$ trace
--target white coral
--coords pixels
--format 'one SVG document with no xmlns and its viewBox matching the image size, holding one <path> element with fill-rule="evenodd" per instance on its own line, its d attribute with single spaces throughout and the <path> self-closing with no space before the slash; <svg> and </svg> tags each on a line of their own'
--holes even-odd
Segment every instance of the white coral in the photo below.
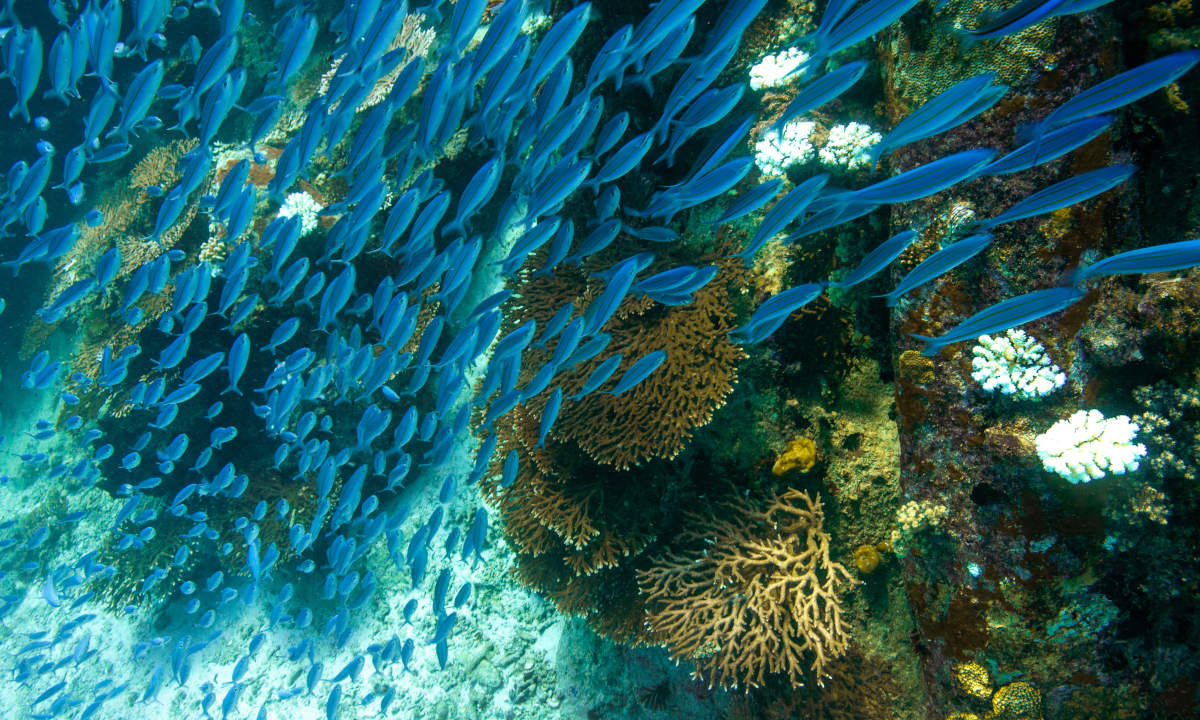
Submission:
<svg viewBox="0 0 1200 720">
<path fill-rule="evenodd" d="M 1028 399 L 1045 396 L 1064 385 L 1066 377 L 1060 368 L 1046 355 L 1045 348 L 1021 329 L 1009 329 L 1004 335 L 995 337 L 982 335 L 973 349 L 972 376 L 985 390 Z"/>
<path fill-rule="evenodd" d="M 301 223 L 301 236 L 306 235 L 317 227 L 318 221 L 318 213 L 322 208 L 309 193 L 302 191 L 288 194 L 278 212 L 279 217 L 299 216 Z"/>
<path fill-rule="evenodd" d="M 767 55 L 750 69 L 750 84 L 752 89 L 756 91 L 779 86 L 785 84 L 787 76 L 808 59 L 809 55 L 797 48 L 793 47 L 771 55 Z"/>
<path fill-rule="evenodd" d="M 782 130 L 772 129 L 764 132 L 755 146 L 755 163 L 765 175 L 783 176 L 787 167 L 795 163 L 805 162 L 815 157 L 815 149 L 808 138 L 816 126 L 814 122 L 800 121 L 793 121 L 784 125 Z"/>
<path fill-rule="evenodd" d="M 1037 451 L 1045 469 L 1058 474 L 1074 485 L 1102 478 L 1108 473 L 1122 474 L 1138 469 L 1140 459 L 1147 454 L 1143 444 L 1133 442 L 1140 428 L 1127 416 L 1121 415 L 1107 420 L 1099 410 L 1079 410 L 1068 418 L 1057 422 L 1035 439 Z"/>
<path fill-rule="evenodd" d="M 850 170 L 854 170 L 871 164 L 870 148 L 882 141 L 882 136 L 867 125 L 855 121 L 842 125 L 837 125 L 831 128 L 825 145 L 820 149 L 818 157 L 822 165 L 837 166 Z"/>
</svg>

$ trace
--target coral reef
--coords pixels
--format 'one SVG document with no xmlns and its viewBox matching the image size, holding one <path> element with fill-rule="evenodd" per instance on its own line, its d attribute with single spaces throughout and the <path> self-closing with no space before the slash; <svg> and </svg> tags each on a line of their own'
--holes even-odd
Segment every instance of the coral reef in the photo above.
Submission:
<svg viewBox="0 0 1200 720">
<path fill-rule="evenodd" d="M 848 630 L 841 619 L 840 594 L 855 581 L 846 569 L 831 558 L 821 505 L 806 493 L 790 489 L 766 500 L 760 507 L 736 501 L 723 504 L 712 517 L 694 516 L 678 540 L 695 548 L 658 557 L 652 568 L 638 572 L 638 585 L 645 598 L 649 642 L 664 644 L 674 657 L 695 660 L 698 673 L 711 683 L 731 687 L 762 687 L 767 673 L 783 673 L 794 686 L 802 683 L 808 667 L 818 679 L 827 674 L 827 664 L 843 654 L 848 646 Z"/>
</svg>

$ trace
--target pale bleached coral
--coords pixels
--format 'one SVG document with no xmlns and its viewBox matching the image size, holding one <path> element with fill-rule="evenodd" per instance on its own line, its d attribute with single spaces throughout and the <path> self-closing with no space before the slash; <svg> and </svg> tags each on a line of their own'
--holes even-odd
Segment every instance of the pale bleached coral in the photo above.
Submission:
<svg viewBox="0 0 1200 720">
<path fill-rule="evenodd" d="M 1009 329 L 1005 334 L 996 336 L 982 335 L 973 349 L 972 376 L 985 390 L 1024 399 L 1040 398 L 1065 385 L 1066 377 L 1062 370 L 1050 360 L 1042 345 L 1020 329 Z"/>
<path fill-rule="evenodd" d="M 761 90 L 780 86 L 786 83 L 789 75 L 808 59 L 809 55 L 797 48 L 793 47 L 774 54 L 768 55 L 763 58 L 750 69 L 750 85 L 753 90 Z"/>
<path fill-rule="evenodd" d="M 765 175 L 782 176 L 790 165 L 812 160 L 816 154 L 816 150 L 809 138 L 816 126 L 815 122 L 801 121 L 793 121 L 784 125 L 782 129 L 772 129 L 764 132 L 755 145 L 755 163 Z"/>
<path fill-rule="evenodd" d="M 1099 410 L 1078 410 L 1068 418 L 1057 422 L 1035 439 L 1037 451 L 1045 469 L 1059 475 L 1072 484 L 1084 483 L 1104 477 L 1108 474 L 1125 474 L 1138 468 L 1140 459 L 1146 455 L 1145 445 L 1133 442 L 1140 428 L 1128 416 L 1122 415 L 1107 419 Z"/>
</svg>

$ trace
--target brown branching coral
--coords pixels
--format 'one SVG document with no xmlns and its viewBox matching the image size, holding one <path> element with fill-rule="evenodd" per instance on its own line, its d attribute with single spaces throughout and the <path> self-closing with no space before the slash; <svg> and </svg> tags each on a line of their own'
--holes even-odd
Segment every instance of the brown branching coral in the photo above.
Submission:
<svg viewBox="0 0 1200 720">
<path fill-rule="evenodd" d="M 508 537 L 521 553 L 537 557 L 551 552 L 576 576 L 588 576 L 618 565 L 623 558 L 641 552 L 653 538 L 623 507 L 633 500 L 639 503 L 653 502 L 653 496 L 647 494 L 645 485 L 620 487 L 611 486 L 585 469 L 558 465 L 550 452 L 537 448 L 539 418 L 525 407 L 519 406 L 513 411 L 513 425 L 505 430 L 495 464 L 500 465 L 510 450 L 516 449 L 521 459 L 516 480 L 508 488 L 501 488 L 493 482 L 485 482 L 485 491 L 500 508 Z"/>
<path fill-rule="evenodd" d="M 600 356 L 561 373 L 556 379 L 567 397 L 579 391 L 593 370 L 606 358 L 619 352 L 624 360 L 605 386 L 579 401 L 565 403 L 551 436 L 556 440 L 574 443 L 598 463 L 625 469 L 655 458 L 675 458 L 696 428 L 706 425 L 731 392 L 737 378 L 737 365 L 745 356 L 740 347 L 730 341 L 727 334 L 737 323 L 730 301 L 731 288 L 745 283 L 747 273 L 736 261 L 718 260 L 719 278 L 695 293 L 695 302 L 687 306 L 666 307 L 645 298 L 629 297 L 603 329 L 613 338 Z M 577 315 L 581 314 L 603 286 L 563 272 L 545 280 L 532 280 L 522 285 L 523 307 L 542 325 L 550 318 L 536 316 L 537 308 L 548 308 L 551 314 L 573 298 Z M 636 360 L 655 350 L 666 350 L 666 361 L 642 383 L 619 396 L 604 394 Z M 552 357 L 552 347 L 540 353 L 527 352 L 527 366 L 535 370 Z M 529 401 L 529 410 L 539 415 L 546 393 Z"/>
<path fill-rule="evenodd" d="M 855 583 L 848 570 L 830 558 L 829 535 L 824 531 L 822 505 L 806 493 L 792 489 L 771 498 L 763 510 L 739 499 L 721 504 L 710 517 L 694 516 L 680 539 L 701 549 L 658 557 L 650 569 L 638 572 L 639 588 L 645 597 L 649 642 L 664 644 L 674 658 L 695 660 L 698 675 L 724 687 L 762 687 L 767 673 L 785 675 L 794 686 L 801 685 L 809 667 L 818 678 L 825 676 L 828 663 L 846 652 L 849 638 L 841 617 L 840 587 Z"/>
</svg>

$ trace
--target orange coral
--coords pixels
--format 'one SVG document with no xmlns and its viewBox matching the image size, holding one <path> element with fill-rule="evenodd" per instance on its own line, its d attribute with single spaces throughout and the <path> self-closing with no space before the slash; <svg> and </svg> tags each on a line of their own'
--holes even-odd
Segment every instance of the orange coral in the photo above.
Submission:
<svg viewBox="0 0 1200 720">
<path fill-rule="evenodd" d="M 707 677 L 711 685 L 760 687 L 767 673 L 783 673 L 794 686 L 801 686 L 807 667 L 819 678 L 825 675 L 827 664 L 847 651 L 848 635 L 841 617 L 840 586 L 857 583 L 847 570 L 830 557 L 829 535 L 824 531 L 822 506 L 806 493 L 792 489 L 771 498 L 764 510 L 740 499 L 721 504 L 711 517 L 692 516 L 680 539 L 698 549 L 656 558 L 652 568 L 638 572 L 639 588 L 645 598 L 649 641 L 664 645 L 674 658 L 695 660 L 698 676 Z"/>
<path fill-rule="evenodd" d="M 693 431 L 709 422 L 714 411 L 724 404 L 737 379 L 737 364 L 746 356 L 739 346 L 727 339 L 737 320 L 730 304 L 730 288 L 743 284 L 746 272 L 736 261 L 718 260 L 721 270 L 716 280 L 696 293 L 694 304 L 669 308 L 643 298 L 628 297 L 603 329 L 613 338 L 600 356 L 561 373 L 555 379 L 568 396 L 577 392 L 600 362 L 617 352 L 623 355 L 623 362 L 604 387 L 579 401 L 565 403 L 551 436 L 555 440 L 573 442 L 597 462 L 624 470 L 655 458 L 672 459 L 682 450 Z M 574 300 L 576 315 L 581 314 L 603 286 L 567 272 L 548 279 L 528 280 L 521 285 L 523 320 L 531 317 L 541 324 L 568 301 Z M 642 383 L 619 396 L 603 395 L 637 359 L 655 350 L 666 350 L 666 361 Z M 535 370 L 552 356 L 553 346 L 542 352 L 526 352 L 525 366 Z M 530 411 L 539 415 L 546 393 L 528 403 Z"/>
</svg>

